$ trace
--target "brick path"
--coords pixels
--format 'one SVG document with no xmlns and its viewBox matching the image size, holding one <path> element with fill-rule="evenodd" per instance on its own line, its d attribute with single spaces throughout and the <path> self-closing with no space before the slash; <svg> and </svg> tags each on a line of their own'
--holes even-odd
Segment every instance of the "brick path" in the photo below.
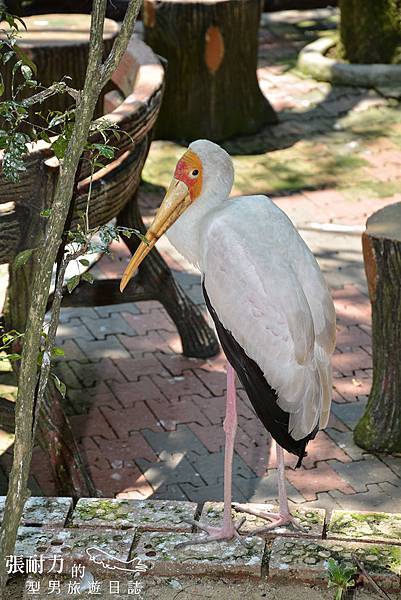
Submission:
<svg viewBox="0 0 401 600">
<path fill-rule="evenodd" d="M 180 353 L 180 340 L 170 319 L 156 302 L 88 309 L 67 309 L 63 310 L 59 344 L 65 349 L 66 360 L 59 363 L 59 373 L 69 388 L 71 422 L 96 486 L 104 495 L 135 498 L 148 497 L 163 499 L 218 500 L 222 498 L 224 392 L 225 388 L 225 368 L 223 355 L 207 361 L 185 358 Z M 334 378 L 333 409 L 329 427 L 309 445 L 308 455 L 301 470 L 293 470 L 294 458 L 286 455 L 289 497 L 295 502 L 330 508 L 379 508 L 391 511 L 401 495 L 401 459 L 393 457 L 374 457 L 352 444 L 352 429 L 363 412 L 371 382 L 370 306 L 367 296 L 352 283 L 333 290 L 338 319 L 336 352 L 333 358 Z M 274 499 L 276 494 L 275 457 L 268 435 L 255 417 L 244 392 L 240 390 L 238 396 L 239 425 L 234 470 L 234 496 L 236 500 L 255 502 Z M 48 466 L 39 448 L 34 454 L 33 473 L 40 486 L 50 495 L 53 491 Z M 119 260 L 114 263 L 104 257 L 97 268 L 107 275 L 110 266 L 122 268 L 127 259 L 122 248 L 118 246 Z M 183 277 L 183 285 L 201 302 L 198 277 Z"/>
<path fill-rule="evenodd" d="M 180 353 L 180 341 L 173 324 L 161 306 L 156 301 L 97 308 L 62 310 L 59 343 L 65 350 L 65 357 L 58 365 L 59 374 L 68 387 L 68 411 L 88 468 L 97 487 L 104 496 L 190 500 L 221 500 L 222 494 L 225 368 L 223 355 L 205 361 L 185 358 Z M 339 144 L 337 136 L 362 136 L 360 129 L 355 133 L 352 119 L 363 113 L 372 128 L 379 127 L 379 133 L 363 140 L 369 167 L 361 166 L 364 176 L 374 178 L 369 190 L 385 175 L 388 195 L 372 197 L 353 186 L 352 179 L 327 186 L 313 173 L 310 180 L 321 182 L 320 189 L 302 188 L 285 196 L 281 190 L 276 202 L 291 216 L 314 251 L 331 286 L 338 316 L 337 346 L 333 361 L 334 374 L 333 407 L 329 427 L 308 446 L 308 456 L 300 470 L 293 470 L 294 458 L 287 456 L 288 491 L 292 501 L 320 507 L 394 510 L 401 497 L 401 457 L 370 456 L 353 443 L 352 430 L 365 408 L 372 378 L 370 306 L 366 291 L 359 235 L 328 233 L 313 229 L 311 223 L 363 225 L 367 215 L 381 206 L 400 199 L 401 195 L 391 195 L 391 184 L 398 181 L 401 152 L 393 142 L 386 143 L 380 133 L 385 111 L 393 110 L 388 102 L 376 93 L 344 88 L 329 90 L 329 86 L 300 78 L 295 72 L 287 73 L 279 58 L 299 47 L 273 28 L 261 31 L 261 85 L 280 114 L 280 125 L 263 131 L 259 138 L 232 143 L 233 148 L 245 144 L 266 142 L 292 146 L 288 152 L 305 152 L 297 139 L 308 138 L 316 148 L 316 161 L 324 144 Z M 275 456 L 267 434 L 256 418 L 243 391 L 238 392 L 239 423 L 234 468 L 234 498 L 238 501 L 265 501 L 276 497 Z M 199 277 L 165 241 L 161 240 L 160 249 L 182 285 L 197 303 L 202 304 Z M 122 245 L 114 244 L 115 260 L 104 256 L 93 271 L 98 278 L 121 275 L 128 256 Z M 35 449 L 32 468 L 33 478 L 45 494 L 55 493 L 49 467 L 40 449 Z M 149 219 L 160 199 L 162 189 L 145 184 L 140 195 L 144 212 Z M 152 147 L 146 174 L 152 171 L 162 153 L 181 151 L 172 145 L 155 142 Z M 235 192 L 255 191 L 242 177 L 246 170 L 241 159 L 236 160 L 237 176 Z M 259 161 L 276 159 L 277 151 L 254 157 L 256 169 Z M 169 165 L 157 181 L 163 185 L 172 172 Z M 351 125 L 335 129 L 345 114 Z M 314 105 L 324 96 L 323 107 Z"/>
</svg>

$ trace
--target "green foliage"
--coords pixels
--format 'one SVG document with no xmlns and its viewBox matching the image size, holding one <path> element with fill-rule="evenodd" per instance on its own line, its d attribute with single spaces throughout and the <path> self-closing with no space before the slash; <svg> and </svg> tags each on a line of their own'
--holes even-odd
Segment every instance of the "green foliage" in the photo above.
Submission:
<svg viewBox="0 0 401 600">
<path fill-rule="evenodd" d="M 328 558 L 328 588 L 335 588 L 335 600 L 342 600 L 347 589 L 354 587 L 355 581 L 355 576 L 357 572 L 357 567 L 350 565 L 341 565 L 332 558 Z"/>
<path fill-rule="evenodd" d="M 31 137 L 26 133 L 21 131 L 22 125 L 28 122 L 29 114 L 23 100 L 19 98 L 22 91 L 28 88 L 36 89 L 39 85 L 34 76 L 36 69 L 35 65 L 17 44 L 18 29 L 20 25 L 26 28 L 24 22 L 18 17 L 9 14 L 2 11 L 0 20 L 8 22 L 9 28 L 0 30 L 2 37 L 0 41 L 0 67 L 14 60 L 12 69 L 11 98 L 0 103 L 0 121 L 7 126 L 7 131 L 0 129 L 0 148 L 4 153 L 2 169 L 4 175 L 9 181 L 17 182 L 21 172 L 25 170 L 23 159 L 26 152 L 26 144 L 31 141 Z M 4 82 L 0 69 L 0 96 L 4 95 L 5 89 Z M 18 74 L 20 75 L 19 84 L 16 83 Z"/>
<path fill-rule="evenodd" d="M 54 381 L 55 385 L 57 389 L 60 393 L 63 398 L 65 398 L 66 392 L 67 391 L 66 384 L 60 380 L 58 376 L 56 374 L 52 373 L 51 375 Z"/>
<path fill-rule="evenodd" d="M 32 255 L 34 251 L 34 249 L 27 249 L 23 251 L 22 251 L 15 257 L 14 262 L 14 268 L 17 269 L 26 264 Z"/>
<path fill-rule="evenodd" d="M 67 283 L 67 288 L 70 294 L 76 287 L 77 287 L 80 281 L 80 275 L 75 275 L 69 279 Z"/>
<path fill-rule="evenodd" d="M 20 359 L 21 355 L 16 352 L 9 352 L 16 340 L 22 338 L 24 334 L 19 332 L 16 329 L 6 332 L 2 326 L 0 326 L 0 361 L 5 361 L 14 362 Z"/>
</svg>

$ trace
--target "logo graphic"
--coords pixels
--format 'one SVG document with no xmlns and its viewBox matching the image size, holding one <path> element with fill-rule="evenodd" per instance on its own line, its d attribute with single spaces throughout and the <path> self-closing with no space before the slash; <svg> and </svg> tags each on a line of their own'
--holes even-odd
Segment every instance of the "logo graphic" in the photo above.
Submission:
<svg viewBox="0 0 401 600">
<path fill-rule="evenodd" d="M 134 572 L 136 577 L 147 571 L 149 567 L 141 561 L 140 557 L 136 557 L 128 561 L 123 560 L 106 552 L 99 548 L 93 546 L 86 549 L 86 552 L 91 562 L 103 566 L 104 569 L 124 571 L 125 572 Z"/>
</svg>

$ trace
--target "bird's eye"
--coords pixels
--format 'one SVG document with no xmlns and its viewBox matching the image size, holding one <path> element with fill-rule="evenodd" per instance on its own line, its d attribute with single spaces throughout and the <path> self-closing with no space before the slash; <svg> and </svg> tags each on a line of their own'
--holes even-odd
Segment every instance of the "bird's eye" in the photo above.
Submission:
<svg viewBox="0 0 401 600">
<path fill-rule="evenodd" d="M 199 170 L 198 169 L 194 169 L 193 171 L 192 169 L 191 176 L 193 177 L 197 177 L 199 173 Z"/>
</svg>

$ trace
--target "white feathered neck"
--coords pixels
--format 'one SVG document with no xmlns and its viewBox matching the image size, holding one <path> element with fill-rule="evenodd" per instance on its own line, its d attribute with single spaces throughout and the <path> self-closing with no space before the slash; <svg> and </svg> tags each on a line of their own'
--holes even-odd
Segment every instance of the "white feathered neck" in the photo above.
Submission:
<svg viewBox="0 0 401 600">
<path fill-rule="evenodd" d="M 168 231 L 166 236 L 176 249 L 190 262 L 199 267 L 200 249 L 200 235 L 202 231 L 202 221 L 213 211 L 219 208 L 224 201 L 228 199 L 234 180 L 234 170 L 231 158 L 226 151 L 216 144 L 207 140 L 198 140 L 190 144 L 189 149 L 196 153 L 201 161 L 203 170 L 202 189 L 201 194 Z"/>
</svg>

